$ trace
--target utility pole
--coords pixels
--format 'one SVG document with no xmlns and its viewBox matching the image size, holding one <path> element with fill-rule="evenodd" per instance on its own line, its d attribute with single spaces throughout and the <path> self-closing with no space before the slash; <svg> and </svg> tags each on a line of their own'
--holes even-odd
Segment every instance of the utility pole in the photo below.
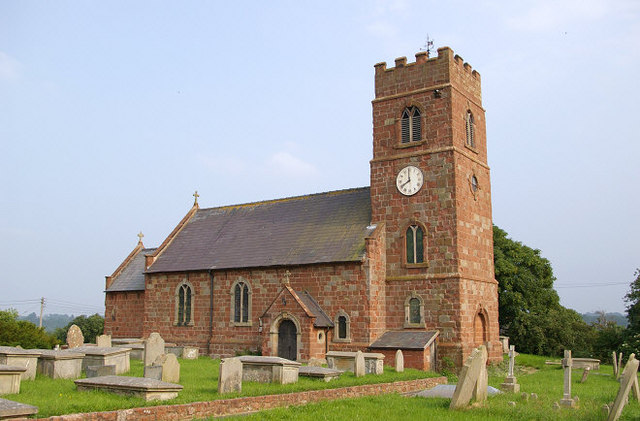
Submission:
<svg viewBox="0 0 640 421">
<path fill-rule="evenodd" d="M 42 328 L 43 315 L 43 311 L 45 302 L 45 298 L 43 296 L 41 299 L 41 305 L 39 323 L 39 328 Z"/>
</svg>

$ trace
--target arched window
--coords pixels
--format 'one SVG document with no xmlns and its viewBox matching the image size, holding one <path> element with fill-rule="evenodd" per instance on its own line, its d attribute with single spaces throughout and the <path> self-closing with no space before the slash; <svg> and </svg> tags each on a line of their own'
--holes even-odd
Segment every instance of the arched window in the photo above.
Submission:
<svg viewBox="0 0 640 421">
<path fill-rule="evenodd" d="M 401 119 L 401 143 L 407 143 L 419 141 L 422 139 L 421 130 L 421 115 L 419 110 L 417 107 L 413 106 L 404 109 Z"/>
<path fill-rule="evenodd" d="M 466 145 L 472 148 L 475 148 L 475 128 L 474 117 L 471 111 L 467 110 L 465 121 L 466 123 Z"/>
<path fill-rule="evenodd" d="M 339 310 L 334 319 L 335 329 L 333 337 L 333 342 L 351 342 L 350 329 L 350 319 L 347 313 L 343 310 Z"/>
<path fill-rule="evenodd" d="M 243 282 L 237 282 L 234 287 L 234 291 L 233 294 L 234 298 L 233 305 L 234 309 L 233 316 L 233 321 L 237 323 L 245 323 L 249 322 L 249 311 L 250 307 L 249 300 L 249 288 L 247 283 Z"/>
<path fill-rule="evenodd" d="M 411 225 L 407 228 L 406 235 L 406 253 L 407 263 L 411 264 L 422 263 L 424 262 L 424 232 L 421 226 L 417 225 Z"/>
<path fill-rule="evenodd" d="M 193 308 L 192 304 L 193 296 L 192 286 L 186 282 L 181 284 L 177 287 L 175 299 L 176 299 L 176 320 L 175 324 L 178 326 L 185 326 L 192 325 Z"/>
<path fill-rule="evenodd" d="M 405 321 L 404 328 L 412 328 L 423 327 L 425 326 L 424 311 L 424 302 L 421 296 L 416 293 L 417 292 L 412 292 L 410 296 L 406 298 L 404 305 L 405 315 Z"/>
<path fill-rule="evenodd" d="M 341 339 L 346 339 L 347 337 L 347 321 L 345 316 L 339 316 L 338 319 L 338 338 Z"/>
</svg>

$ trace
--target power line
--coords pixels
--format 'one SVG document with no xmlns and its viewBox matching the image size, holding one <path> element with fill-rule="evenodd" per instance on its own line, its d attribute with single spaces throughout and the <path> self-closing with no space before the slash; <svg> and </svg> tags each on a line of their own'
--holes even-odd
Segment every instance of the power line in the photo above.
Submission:
<svg viewBox="0 0 640 421">
<path fill-rule="evenodd" d="M 627 282 L 621 282 L 617 283 L 603 283 L 597 284 L 575 285 L 554 285 L 555 288 L 585 288 L 600 287 L 618 285 L 629 285 L 629 283 Z"/>
</svg>

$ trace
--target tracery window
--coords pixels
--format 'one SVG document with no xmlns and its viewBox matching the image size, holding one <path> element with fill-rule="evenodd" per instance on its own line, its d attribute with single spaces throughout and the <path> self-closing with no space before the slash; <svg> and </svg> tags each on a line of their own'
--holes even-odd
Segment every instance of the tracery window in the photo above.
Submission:
<svg viewBox="0 0 640 421">
<path fill-rule="evenodd" d="M 193 307 L 192 305 L 193 295 L 192 287 L 186 282 L 179 285 L 176 292 L 176 320 L 175 324 L 179 326 L 185 326 L 192 325 Z"/>
<path fill-rule="evenodd" d="M 421 226 L 416 224 L 408 226 L 406 233 L 406 253 L 407 263 L 411 264 L 422 263 L 424 262 L 424 232 Z"/>
<path fill-rule="evenodd" d="M 249 312 L 250 308 L 249 297 L 249 285 L 245 282 L 237 282 L 234 287 L 233 292 L 233 321 L 237 323 L 249 323 Z"/>
<path fill-rule="evenodd" d="M 420 141 L 422 139 L 421 130 L 421 115 L 419 109 L 414 106 L 403 109 L 404 110 L 401 117 L 401 144 Z"/>
</svg>

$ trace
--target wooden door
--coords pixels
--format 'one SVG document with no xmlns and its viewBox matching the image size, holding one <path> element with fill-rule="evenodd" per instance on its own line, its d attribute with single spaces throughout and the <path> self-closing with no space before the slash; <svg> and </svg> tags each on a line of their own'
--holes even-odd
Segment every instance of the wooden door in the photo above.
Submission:
<svg viewBox="0 0 640 421">
<path fill-rule="evenodd" d="M 285 320 L 281 322 L 278 331 L 278 356 L 284 358 L 295 361 L 297 358 L 297 330 L 295 324 L 290 320 Z"/>
</svg>

